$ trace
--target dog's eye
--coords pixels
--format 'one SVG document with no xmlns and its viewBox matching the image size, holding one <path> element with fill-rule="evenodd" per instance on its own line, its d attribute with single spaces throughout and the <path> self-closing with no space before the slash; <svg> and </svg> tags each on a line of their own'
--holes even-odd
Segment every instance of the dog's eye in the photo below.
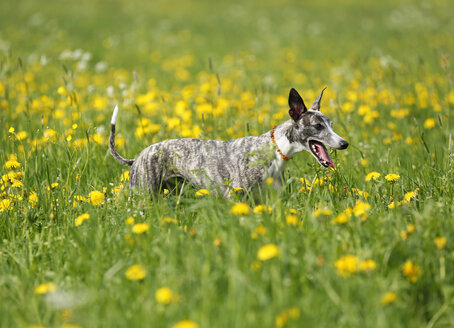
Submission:
<svg viewBox="0 0 454 328">
<path fill-rule="evenodd" d="M 321 124 L 316 124 L 315 127 L 317 130 L 321 130 L 325 127 Z"/>
</svg>

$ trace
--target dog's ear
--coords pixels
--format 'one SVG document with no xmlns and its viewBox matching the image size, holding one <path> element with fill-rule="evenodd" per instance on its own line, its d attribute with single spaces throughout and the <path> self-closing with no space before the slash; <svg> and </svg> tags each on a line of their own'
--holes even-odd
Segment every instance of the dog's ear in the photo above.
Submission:
<svg viewBox="0 0 454 328">
<path fill-rule="evenodd" d="M 323 88 L 319 96 L 318 97 L 311 106 L 310 109 L 316 111 L 320 111 L 320 104 L 323 93 L 326 88 L 327 87 Z"/>
<path fill-rule="evenodd" d="M 307 111 L 307 107 L 305 105 L 303 100 L 296 90 L 293 87 L 290 91 L 289 96 L 289 108 L 290 106 L 289 114 L 294 121 L 297 121 L 301 116 L 301 115 Z"/>
</svg>

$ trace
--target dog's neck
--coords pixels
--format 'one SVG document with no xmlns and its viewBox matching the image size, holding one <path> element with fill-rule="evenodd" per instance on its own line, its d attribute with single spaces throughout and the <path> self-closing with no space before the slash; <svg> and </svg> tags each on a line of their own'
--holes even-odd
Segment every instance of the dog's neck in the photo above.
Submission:
<svg viewBox="0 0 454 328">
<path fill-rule="evenodd" d="M 293 155 L 304 150 L 304 148 L 300 143 L 293 140 L 289 140 L 289 136 L 293 135 L 294 124 L 291 119 L 274 128 L 274 135 L 275 143 L 277 147 L 284 156 L 283 156 L 278 152 L 276 152 L 279 160 L 284 161 L 288 161 L 283 158 L 285 157 L 289 159 L 293 157 Z"/>
</svg>

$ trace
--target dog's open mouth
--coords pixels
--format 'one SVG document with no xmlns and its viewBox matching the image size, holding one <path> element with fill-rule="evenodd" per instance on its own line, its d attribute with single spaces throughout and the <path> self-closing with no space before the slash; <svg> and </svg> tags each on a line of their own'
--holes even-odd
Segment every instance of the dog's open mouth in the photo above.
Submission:
<svg viewBox="0 0 454 328">
<path fill-rule="evenodd" d="M 317 159 L 322 166 L 326 167 L 330 166 L 333 168 L 335 168 L 334 162 L 332 160 L 329 156 L 328 152 L 326 148 L 323 143 L 314 140 L 310 140 L 309 143 L 309 147 L 312 153 Z"/>
</svg>

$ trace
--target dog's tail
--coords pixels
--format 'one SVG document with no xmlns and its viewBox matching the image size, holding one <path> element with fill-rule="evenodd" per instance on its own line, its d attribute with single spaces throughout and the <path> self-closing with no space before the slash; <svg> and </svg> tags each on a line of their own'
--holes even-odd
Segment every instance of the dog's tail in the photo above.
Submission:
<svg viewBox="0 0 454 328">
<path fill-rule="evenodd" d="M 112 116 L 111 123 L 111 131 L 109 139 L 109 148 L 110 152 L 115 159 L 121 164 L 130 166 L 134 163 L 134 159 L 126 159 L 122 157 L 122 156 L 118 154 L 115 148 L 115 126 L 118 113 L 119 112 L 118 105 L 116 105 Z"/>
</svg>

